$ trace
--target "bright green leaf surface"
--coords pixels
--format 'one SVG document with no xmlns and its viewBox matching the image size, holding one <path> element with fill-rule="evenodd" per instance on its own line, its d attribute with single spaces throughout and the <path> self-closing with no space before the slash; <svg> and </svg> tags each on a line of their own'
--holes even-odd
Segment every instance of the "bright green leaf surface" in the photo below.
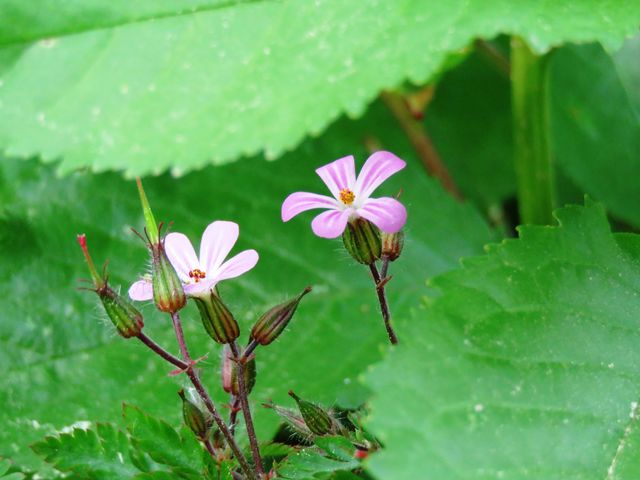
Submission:
<svg viewBox="0 0 640 480">
<path fill-rule="evenodd" d="M 391 268 L 394 278 L 389 287 L 390 304 L 398 323 L 409 315 L 409 309 L 419 303 L 427 278 L 457 266 L 460 256 L 476 255 L 491 238 L 488 228 L 471 206 L 455 203 L 425 173 L 392 128 L 375 129 L 390 124 L 385 111 L 376 107 L 363 123 L 341 121 L 321 140 L 310 142 L 278 162 L 267 163 L 257 158 L 218 168 L 210 168 L 177 180 L 167 176 L 145 180 L 146 190 L 158 219 L 174 220 L 173 230 L 186 232 L 197 244 L 205 225 L 216 219 L 230 219 L 240 223 L 240 239 L 235 251 L 255 247 L 262 255 L 257 267 L 245 276 L 221 284 L 221 292 L 238 317 L 245 335 L 256 316 L 311 283 L 315 290 L 303 300 L 288 331 L 271 346 L 257 350 L 258 378 L 252 397 L 256 406 L 269 399 L 287 404 L 289 388 L 324 404 L 358 405 L 367 394 L 356 378 L 388 348 L 369 274 L 345 255 L 339 240 L 332 242 L 315 237 L 310 230 L 311 213 L 284 224 L 280 221 L 280 204 L 287 194 L 297 190 L 325 192 L 314 168 L 353 151 L 361 165 L 367 154 L 355 141 L 374 135 L 378 142 L 409 160 L 408 168 L 379 190 L 381 194 L 394 194 L 401 186 L 409 212 L 405 253 Z M 153 356 L 135 340 L 126 341 L 116 336 L 101 314 L 91 293 L 76 290 L 76 279 L 88 276 L 74 234 L 85 231 L 97 264 L 108 258 L 113 281 L 127 287 L 147 265 L 147 251 L 128 227 L 142 228 L 143 220 L 134 184 L 111 174 L 92 176 L 81 172 L 61 180 L 52 176 L 52 168 L 30 163 L 5 162 L 0 179 L 0 297 L 4 315 L 0 327 L 0 365 L 4 374 L 0 395 L 1 406 L 0 455 L 12 458 L 20 465 L 37 468 L 38 462 L 24 446 L 79 420 L 118 421 L 122 401 L 131 403 L 175 426 L 180 423 L 180 401 L 176 393 L 186 380 L 166 377 L 173 368 Z M 204 333 L 195 308 L 191 305 L 182 316 L 194 358 L 209 353 L 202 377 L 219 401 L 227 401 L 219 385 L 218 349 Z M 146 305 L 146 333 L 176 352 L 169 321 Z M 255 408 L 260 437 L 267 442 L 276 429 L 277 417 L 267 409 Z"/>
<path fill-rule="evenodd" d="M 203 461 L 202 448 L 191 432 L 185 431 L 186 435 L 182 436 L 172 427 L 165 422 L 150 416 L 136 407 L 127 405 L 123 408 L 128 431 L 137 447 L 146 453 L 156 462 L 173 468 L 187 478 L 199 479 L 203 476 L 197 472 L 202 472 L 204 468 Z"/>
<path fill-rule="evenodd" d="M 637 180 L 640 176 L 640 70 L 640 36 L 627 43 L 622 50 L 611 57 L 596 45 L 566 47 L 553 54 L 550 79 L 551 121 L 554 149 L 558 163 L 570 178 L 585 191 L 604 203 L 614 215 L 636 226 L 640 225 L 640 191 Z"/>
<path fill-rule="evenodd" d="M 110 424 L 98 424 L 96 428 L 90 430 L 74 429 L 71 433 L 67 433 L 54 437 L 48 437 L 32 447 L 34 451 L 43 457 L 57 469 L 62 472 L 70 472 L 81 478 L 100 480 L 111 480 L 130 479 L 139 472 L 130 460 L 129 452 L 131 447 L 125 434 Z"/>
<path fill-rule="evenodd" d="M 218 164 L 262 151 L 272 158 L 297 145 L 307 135 L 319 133 L 343 112 L 360 115 L 381 89 L 397 86 L 405 79 L 421 84 L 437 73 L 449 55 L 463 50 L 474 37 L 491 38 L 502 32 L 522 35 L 538 52 L 567 41 L 581 42 L 599 40 L 612 47 L 637 30 L 640 17 L 640 3 L 592 0 L 511 3 L 500 0 L 449 1 L 423 0 L 311 1 L 303 0 L 238 2 L 218 0 L 182 2 L 178 8 L 168 0 L 67 2 L 10 0 L 0 4 L 3 26 L 0 41 L 0 146 L 10 157 L 39 155 L 46 160 L 62 158 L 65 172 L 87 164 L 97 170 L 120 169 L 132 173 L 159 172 L 171 167 L 183 172 L 210 163 Z"/>
<path fill-rule="evenodd" d="M 443 275 L 433 282 L 443 293 L 425 309 L 417 311 L 406 333 L 409 339 L 367 376 L 374 393 L 370 426 L 387 447 L 371 459 L 369 467 L 378 479 L 508 479 L 571 480 L 634 479 L 640 454 L 637 430 L 637 402 L 640 396 L 640 296 L 640 236 L 628 234 L 619 239 L 611 233 L 602 206 L 588 202 L 586 207 L 573 206 L 557 211 L 560 227 L 524 227 L 519 238 L 491 247 L 485 256 L 464 260 L 464 268 Z"/>
</svg>

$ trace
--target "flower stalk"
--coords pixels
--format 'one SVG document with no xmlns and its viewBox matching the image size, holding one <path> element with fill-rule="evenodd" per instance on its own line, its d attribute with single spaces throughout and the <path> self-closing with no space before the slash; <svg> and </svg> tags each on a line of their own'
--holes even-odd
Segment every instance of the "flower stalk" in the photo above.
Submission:
<svg viewBox="0 0 640 480">
<path fill-rule="evenodd" d="M 242 410 L 253 459 L 256 471 L 260 479 L 264 474 L 264 469 L 260 454 L 258 442 L 248 401 L 248 395 L 245 380 L 245 370 L 246 364 L 238 346 L 235 340 L 229 344 L 234 359 L 237 363 L 238 373 L 237 377 L 238 389 L 238 396 Z"/>
<path fill-rule="evenodd" d="M 386 276 L 388 269 L 388 257 L 383 260 L 382 272 L 385 274 L 382 278 L 375 263 L 370 264 L 369 267 L 376 287 L 376 291 L 385 328 L 391 344 L 395 345 L 398 344 L 398 338 L 391 324 L 391 316 L 386 297 L 385 286 L 388 281 L 388 277 Z"/>
</svg>

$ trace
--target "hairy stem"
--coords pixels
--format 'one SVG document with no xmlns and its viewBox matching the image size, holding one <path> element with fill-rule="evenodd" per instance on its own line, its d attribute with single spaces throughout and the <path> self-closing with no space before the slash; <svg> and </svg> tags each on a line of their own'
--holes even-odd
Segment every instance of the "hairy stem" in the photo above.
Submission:
<svg viewBox="0 0 640 480">
<path fill-rule="evenodd" d="M 520 222 L 524 224 L 549 224 L 553 222 L 552 214 L 554 203 L 554 174 L 549 142 L 547 83 L 548 56 L 539 56 L 532 52 L 524 40 L 514 37 L 511 43 L 511 58 L 512 108 L 515 148 L 515 167 L 517 182 Z"/>
<path fill-rule="evenodd" d="M 203 442 L 207 450 L 212 457 L 213 458 L 217 461 L 218 461 L 218 457 L 217 453 L 210 440 L 208 439 Z"/>
<path fill-rule="evenodd" d="M 244 374 L 245 365 L 236 341 L 234 341 L 229 345 L 237 363 L 238 371 L 237 375 L 238 383 L 238 395 L 243 414 L 245 421 L 245 425 L 256 470 L 260 478 L 264 473 L 264 471 L 260 454 L 257 438 L 254 427 L 248 400 L 248 394 L 246 388 Z"/>
<path fill-rule="evenodd" d="M 381 278 L 376 265 L 373 263 L 369 265 L 376 286 L 376 290 L 384 323 L 390 342 L 394 345 L 398 344 L 398 339 L 391 324 L 391 317 L 386 297 L 384 286 L 381 282 L 385 277 Z M 383 270 L 386 274 L 388 267 L 388 262 L 387 265 L 383 265 Z"/>
<path fill-rule="evenodd" d="M 241 408 L 240 401 L 239 397 L 232 395 L 230 405 L 229 426 L 230 432 L 231 430 L 232 435 L 235 435 L 235 430 L 237 423 L 237 415 Z"/>
<path fill-rule="evenodd" d="M 414 118 L 403 97 L 397 93 L 387 92 L 382 92 L 381 98 L 395 117 L 404 131 L 429 174 L 438 179 L 446 190 L 450 192 L 454 198 L 461 199 L 462 197 L 446 167 L 442 162 L 435 148 L 422 123 Z"/>
<path fill-rule="evenodd" d="M 145 333 L 140 332 L 137 338 L 155 353 L 165 360 L 177 367 L 181 370 L 185 370 L 188 368 L 188 364 L 174 356 L 144 334 Z"/>
<path fill-rule="evenodd" d="M 188 365 L 185 372 L 207 408 L 210 412 L 215 422 L 225 438 L 234 455 L 238 461 L 242 469 L 249 478 L 253 480 L 258 480 L 246 458 L 239 448 L 233 436 L 219 413 L 212 400 L 201 381 L 197 372 L 193 367 L 193 363 L 186 344 L 179 315 L 177 312 L 171 314 L 172 321 L 176 336 L 183 359 Z"/>
</svg>

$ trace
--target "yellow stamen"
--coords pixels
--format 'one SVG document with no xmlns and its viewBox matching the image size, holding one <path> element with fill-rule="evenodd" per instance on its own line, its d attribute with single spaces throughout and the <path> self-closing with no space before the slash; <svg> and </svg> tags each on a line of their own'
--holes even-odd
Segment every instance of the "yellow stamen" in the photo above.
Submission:
<svg viewBox="0 0 640 480">
<path fill-rule="evenodd" d="M 189 277 L 192 278 L 197 284 L 202 278 L 203 280 L 206 276 L 205 272 L 201 271 L 201 270 L 196 268 L 196 269 L 191 270 L 189 273 Z"/>
<path fill-rule="evenodd" d="M 355 196 L 354 192 L 346 188 L 343 188 L 339 193 L 340 200 L 341 200 L 343 204 L 347 205 L 351 205 L 354 201 L 355 200 Z"/>
</svg>

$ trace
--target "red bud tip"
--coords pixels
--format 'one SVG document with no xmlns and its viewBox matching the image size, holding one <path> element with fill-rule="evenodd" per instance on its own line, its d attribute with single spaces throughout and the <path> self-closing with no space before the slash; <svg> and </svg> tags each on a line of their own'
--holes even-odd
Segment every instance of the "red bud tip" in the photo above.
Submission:
<svg viewBox="0 0 640 480">
<path fill-rule="evenodd" d="M 104 283 L 103 279 L 100 276 L 97 271 L 90 255 L 88 251 L 87 243 L 85 234 L 77 234 L 77 240 L 82 250 L 90 272 L 92 278 L 96 287 L 101 287 Z"/>
<path fill-rule="evenodd" d="M 369 452 L 365 450 L 363 450 L 357 449 L 354 454 L 354 458 L 361 460 L 365 459 L 369 456 Z"/>
</svg>

